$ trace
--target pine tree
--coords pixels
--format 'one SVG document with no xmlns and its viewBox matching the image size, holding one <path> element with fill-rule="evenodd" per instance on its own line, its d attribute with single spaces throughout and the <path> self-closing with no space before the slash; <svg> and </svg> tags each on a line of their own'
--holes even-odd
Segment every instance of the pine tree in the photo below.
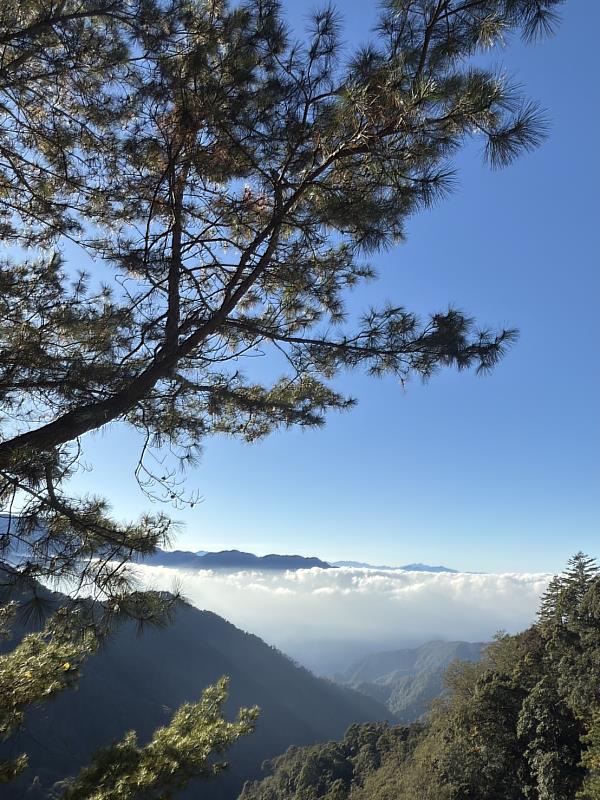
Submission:
<svg viewBox="0 0 600 800">
<path fill-rule="evenodd" d="M 369 310 L 353 325 L 346 315 L 347 294 L 375 275 L 372 254 L 402 239 L 407 218 L 448 194 L 454 174 L 451 159 L 470 136 L 481 140 L 486 161 L 498 168 L 541 142 L 544 119 L 499 73 L 474 65 L 472 59 L 514 31 L 527 40 L 552 29 L 559 0 L 386 0 L 375 40 L 346 63 L 337 16 L 330 8 L 315 14 L 307 41 L 295 43 L 274 0 L 249 0 L 233 7 L 220 0 L 8 0 L 0 12 L 0 232 L 6 243 L 40 246 L 37 256 L 24 259 L 20 249 L 0 263 L 0 502 L 8 514 L 0 542 L 0 555 L 14 562 L 1 578 L 7 592 L 29 592 L 34 607 L 44 605 L 38 582 L 69 582 L 78 587 L 61 620 L 60 636 L 107 629 L 113 617 L 126 614 L 144 622 L 158 620 L 172 601 L 135 591 L 131 562 L 169 541 L 171 522 L 160 513 L 126 526 L 115 522 L 105 499 L 72 497 L 68 479 L 81 463 L 87 433 L 119 420 L 136 428 L 145 438 L 135 475 L 152 498 L 184 502 L 175 467 L 192 465 L 205 436 L 223 432 L 253 441 L 280 427 L 321 425 L 328 410 L 349 408 L 353 402 L 330 383 L 341 370 L 362 367 L 372 374 L 427 378 L 443 367 L 492 369 L 516 335 L 514 331 L 479 329 L 467 314 L 452 308 L 421 319 L 399 304 Z M 266 354 L 281 377 L 266 385 L 241 369 L 257 353 Z M 97 267 L 89 276 L 62 260 L 61 245 L 69 239 L 83 249 Z M 148 457 L 153 448 L 168 448 L 180 463 L 157 472 Z M 22 512 L 18 520 L 10 515 L 16 500 Z M 83 593 L 103 603 L 79 601 Z"/>
<path fill-rule="evenodd" d="M 184 704 L 177 710 L 170 724 L 155 731 L 151 741 L 143 746 L 138 745 L 134 731 L 127 733 L 121 741 L 96 754 L 91 764 L 74 779 L 66 783 L 63 794 L 64 800 L 132 800 L 141 796 L 147 800 L 163 800 L 176 790 L 183 787 L 193 778 L 207 778 L 218 774 L 225 765 L 216 759 L 238 739 L 252 730 L 258 713 L 256 708 L 242 710 L 235 722 L 226 722 L 222 715 L 222 707 L 227 698 L 227 679 L 222 679 L 219 683 L 204 690 L 201 700 L 195 704 Z"/>
<path fill-rule="evenodd" d="M 2 691 L 0 698 L 0 743 L 7 740 L 10 736 L 23 722 L 25 710 L 30 706 L 48 700 L 61 691 L 75 684 L 84 658 L 95 648 L 95 638 L 91 632 L 74 640 L 60 635 L 54 635 L 50 622 L 43 632 L 26 635 L 9 653 L 0 656 L 0 684 Z M 0 760 L 0 784 L 8 782 L 21 773 L 27 765 L 27 758 L 24 753 L 10 760 Z M 12 603 L 2 608 L 3 638 L 9 637 L 11 617 L 16 613 L 17 603 Z"/>
<path fill-rule="evenodd" d="M 470 136 L 480 136 L 488 162 L 498 167 L 538 144 L 544 129 L 539 113 L 496 73 L 469 64 L 469 59 L 515 30 L 528 39 L 551 28 L 558 0 L 477 0 L 466 5 L 449 0 L 390 1 L 383 9 L 377 39 L 345 66 L 338 18 L 330 9 L 316 15 L 308 42 L 294 43 L 273 0 L 254 0 L 233 8 L 222 2 L 197 3 L 63 0 L 57 7 L 34 3 L 7 7 L 0 41 L 6 70 L 0 134 L 11 154 L 2 163 L 6 237 L 20 243 L 46 243 L 70 237 L 106 268 L 107 279 L 75 273 L 54 249 L 17 264 L 7 259 L 0 267 L 1 402 L 0 494 L 7 509 L 18 494 L 24 519 L 2 543 L 31 550 L 21 577 L 47 577 L 51 544 L 53 576 L 79 574 L 84 563 L 87 584 L 120 604 L 126 582 L 124 572 L 100 566 L 150 551 L 167 539 L 170 527 L 165 517 L 148 517 L 127 528 L 114 524 L 104 501 L 70 498 L 67 480 L 81 460 L 84 434 L 118 420 L 136 427 L 146 439 L 135 474 L 147 493 L 168 500 L 182 499 L 173 467 L 156 472 L 147 453 L 167 445 L 183 466 L 193 463 L 203 438 L 218 431 L 256 440 L 278 426 L 323 424 L 325 412 L 353 405 L 327 382 L 344 368 L 363 367 L 373 374 L 428 377 L 446 365 L 485 371 L 495 364 L 515 335 L 512 330 L 479 330 L 466 314 L 451 308 L 422 321 L 400 305 L 368 310 L 354 328 L 345 322 L 347 292 L 375 275 L 368 255 L 401 239 L 407 218 L 449 192 L 453 171 L 450 159 Z M 258 353 L 266 354 L 283 376 L 266 386 L 241 370 Z"/>
<path fill-rule="evenodd" d="M 159 11 L 148 2 L 137 3 L 133 0 L 60 0 L 56 3 L 45 0 L 3 0 L 0 11 L 0 234 L 5 242 L 52 244 L 60 236 L 75 236 L 82 224 L 76 219 L 74 199 L 77 193 L 90 191 L 90 163 L 81 158 L 80 147 L 87 144 L 89 149 L 100 143 L 99 134 L 111 118 L 110 106 L 105 104 L 103 89 L 117 76 L 127 60 L 128 29 L 141 25 Z"/>
</svg>

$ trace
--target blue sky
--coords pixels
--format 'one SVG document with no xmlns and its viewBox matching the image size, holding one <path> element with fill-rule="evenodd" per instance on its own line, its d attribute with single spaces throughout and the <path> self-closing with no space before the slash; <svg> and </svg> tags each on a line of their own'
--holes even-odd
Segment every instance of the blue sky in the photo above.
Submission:
<svg viewBox="0 0 600 800">
<path fill-rule="evenodd" d="M 455 305 L 491 326 L 519 326 L 522 337 L 497 369 L 485 378 L 445 371 L 425 385 L 413 380 L 404 390 L 392 379 L 374 380 L 357 373 L 346 374 L 336 385 L 360 400 L 350 413 L 330 416 L 324 430 L 280 432 L 253 446 L 222 438 L 207 440 L 200 465 L 188 477 L 189 489 L 197 489 L 204 500 L 193 509 L 171 511 L 184 524 L 176 546 L 187 549 L 246 549 L 261 553 L 279 551 L 395 564 L 418 560 L 474 571 L 558 571 L 578 548 L 600 556 L 599 428 L 600 388 L 598 313 L 600 290 L 597 265 L 600 242 L 597 189 L 599 182 L 596 34 L 600 20 L 600 4 L 574 0 L 564 6 L 562 24 L 554 38 L 526 48 L 516 41 L 493 56 L 547 109 L 552 129 L 543 147 L 500 173 L 483 167 L 477 146 L 470 147 L 459 157 L 460 181 L 454 196 L 409 222 L 407 243 L 372 259 L 382 278 L 359 298 L 365 306 L 390 299 L 423 314 Z M 95 469 L 76 478 L 77 489 L 108 495 L 119 518 L 133 517 L 150 506 L 131 478 L 136 436 L 119 426 L 86 439 L 86 459 Z M 345 0 L 336 4 L 345 18 L 348 41 L 363 41 L 375 13 L 370 5 Z M 313 2 L 287 0 L 290 20 L 300 33 Z"/>
</svg>

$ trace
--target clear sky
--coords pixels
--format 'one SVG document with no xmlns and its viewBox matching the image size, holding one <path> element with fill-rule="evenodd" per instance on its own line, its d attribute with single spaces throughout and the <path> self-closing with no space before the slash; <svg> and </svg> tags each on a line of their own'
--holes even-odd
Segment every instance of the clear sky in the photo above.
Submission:
<svg viewBox="0 0 600 800">
<path fill-rule="evenodd" d="M 407 243 L 372 259 L 382 278 L 362 295 L 364 306 L 389 299 L 424 314 L 455 305 L 491 326 L 518 326 L 522 337 L 496 370 L 488 377 L 444 371 L 425 385 L 413 380 L 404 391 L 393 379 L 373 380 L 355 372 L 336 383 L 359 400 L 358 408 L 341 415 L 331 415 L 324 430 L 280 432 L 252 446 L 224 438 L 207 440 L 200 466 L 188 476 L 190 489 L 197 488 L 204 500 L 193 509 L 171 513 L 185 524 L 175 545 L 183 549 L 247 549 L 258 553 L 287 552 L 397 564 L 419 560 L 474 571 L 558 571 L 578 548 L 600 557 L 600 433 L 599 298 L 598 255 L 600 249 L 597 52 L 600 2 L 569 0 L 563 8 L 563 22 L 555 38 L 527 47 L 515 41 L 494 56 L 547 109 L 551 124 L 550 136 L 541 149 L 498 173 L 483 167 L 474 146 L 459 157 L 460 183 L 453 197 L 409 222 Z M 75 479 L 79 489 L 108 495 L 119 518 L 133 517 L 150 505 L 131 478 L 136 436 L 118 426 L 86 439 L 86 457 L 95 469 Z M 336 4 L 345 19 L 348 41 L 364 41 L 375 14 L 373 4 L 343 0 Z M 306 14 L 317 6 L 312 0 L 283 0 L 291 22 L 301 35 Z"/>
</svg>

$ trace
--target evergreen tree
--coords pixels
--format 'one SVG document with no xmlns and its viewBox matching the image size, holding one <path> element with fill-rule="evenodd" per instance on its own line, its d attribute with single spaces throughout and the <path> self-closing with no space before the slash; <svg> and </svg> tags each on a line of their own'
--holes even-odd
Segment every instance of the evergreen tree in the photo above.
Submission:
<svg viewBox="0 0 600 800">
<path fill-rule="evenodd" d="M 73 602 L 56 617 L 51 631 L 16 648 L 4 663 L 9 676 L 36 641 L 39 677 L 53 647 L 78 647 L 90 631 L 96 642 L 115 616 L 130 615 L 145 623 L 159 620 L 172 601 L 136 590 L 130 563 L 168 541 L 171 525 L 164 515 L 145 516 L 134 525 L 116 524 L 105 499 L 72 497 L 68 479 L 81 463 L 87 433 L 119 420 L 132 426 L 145 437 L 136 472 L 141 487 L 154 498 L 185 502 L 174 467 L 155 471 L 147 457 L 152 448 L 168 448 L 183 467 L 193 463 L 204 437 L 219 431 L 254 441 L 278 426 L 322 424 L 326 411 L 352 406 L 329 382 L 340 371 L 361 366 L 371 373 L 429 377 L 440 367 L 491 369 L 515 337 L 514 331 L 479 329 L 468 315 L 451 308 L 422 320 L 399 304 L 367 311 L 353 326 L 344 306 L 349 291 L 375 275 L 368 256 L 402 238 L 407 218 L 449 192 L 453 176 L 452 157 L 471 135 L 481 138 L 486 160 L 495 168 L 539 144 L 544 119 L 503 77 L 471 61 L 513 31 L 527 40 L 552 29 L 558 0 L 386 0 L 375 41 L 345 65 L 338 18 L 330 8 L 316 14 L 306 43 L 293 41 L 276 0 L 249 0 L 233 7 L 220 0 L 7 0 L 0 11 L 0 234 L 8 244 L 41 246 L 38 256 L 23 259 L 20 249 L 0 264 L 0 501 L 8 516 L 0 540 L 0 556 L 13 562 L 1 571 L 6 594 L 28 592 L 30 608 L 41 611 L 45 602 L 38 581 L 74 585 Z M 268 385 L 241 370 L 258 353 L 266 353 L 281 376 Z M 63 262 L 61 246 L 74 241 L 98 265 L 90 276 Z M 132 770 L 149 756 L 131 738 L 121 744 Z M 23 510 L 18 520 L 10 514 L 15 503 Z M 85 775 L 98 779 L 99 762 Z"/>
<path fill-rule="evenodd" d="M 538 616 L 541 622 L 555 622 L 561 619 L 561 597 L 563 589 L 563 581 L 561 577 L 554 575 L 542 597 Z"/>
<path fill-rule="evenodd" d="M 599 679 L 600 669 L 596 655 L 597 640 L 600 623 L 598 600 L 600 593 L 600 581 L 596 561 L 579 551 L 569 562 L 565 573 L 552 581 L 543 599 L 540 614 L 540 627 L 545 640 L 545 657 L 552 664 L 562 694 L 568 696 L 571 705 L 580 717 L 587 718 L 600 701 Z"/>
<path fill-rule="evenodd" d="M 219 773 L 224 765 L 214 759 L 234 743 L 239 737 L 251 731 L 258 712 L 257 708 L 242 710 L 236 722 L 226 722 L 222 715 L 222 706 L 227 697 L 227 682 L 224 678 L 216 685 L 205 689 L 199 703 L 181 705 L 169 725 L 155 731 L 151 741 L 143 746 L 138 745 L 134 731 L 127 733 L 121 741 L 99 752 L 92 761 L 73 781 L 67 782 L 63 794 L 64 800 L 133 800 L 140 797 L 150 800 L 165 800 L 194 777 L 206 778 Z"/>
<path fill-rule="evenodd" d="M 580 724 L 575 717 L 572 710 L 565 704 L 549 678 L 545 677 L 537 684 L 524 701 L 519 716 L 517 732 L 522 744 L 526 742 L 524 753 L 530 768 L 535 789 L 529 793 L 540 800 L 569 800 L 573 798 L 576 790 L 581 784 L 583 772 L 579 764 L 581 752 L 580 738 L 583 732 Z"/>
<path fill-rule="evenodd" d="M 52 544 L 52 573 L 69 575 L 85 564 L 87 584 L 121 604 L 125 573 L 100 566 L 151 550 L 168 537 L 168 521 L 150 516 L 127 528 L 113 524 L 104 501 L 70 498 L 67 479 L 80 461 L 84 434 L 119 419 L 137 428 L 146 439 L 135 474 L 149 495 L 183 501 L 173 470 L 152 468 L 150 449 L 167 445 L 185 466 L 193 462 L 203 437 L 222 431 L 254 441 L 279 425 L 320 425 L 328 409 L 345 409 L 353 403 L 327 384 L 342 369 L 363 366 L 372 374 L 429 375 L 445 365 L 491 369 L 515 335 L 512 330 L 478 330 L 469 317 L 453 308 L 422 321 L 400 305 L 369 310 L 353 328 L 345 322 L 347 292 L 375 274 L 367 255 L 402 238 L 406 218 L 448 192 L 453 172 L 450 159 L 469 136 L 480 136 L 488 162 L 498 167 L 540 142 L 544 120 L 497 73 L 469 65 L 469 59 L 515 30 L 528 39 L 550 28 L 559 0 L 391 1 L 383 7 L 377 40 L 344 65 L 338 19 L 330 9 L 316 15 L 308 42 L 297 44 L 286 30 L 276 1 L 254 0 L 231 8 L 224 2 L 162 3 L 112 0 L 75 4 L 69 0 L 56 7 L 35 3 L 8 9 L 3 40 L 10 79 L 4 84 L 3 135 L 13 154 L 3 162 L 7 236 L 29 244 L 69 236 L 105 267 L 106 277 L 75 275 L 56 250 L 18 264 L 6 260 L 0 267 L 1 396 L 0 491 L 7 509 L 18 494 L 25 519 L 2 543 L 31 549 L 22 575 L 32 579 L 48 571 L 47 545 Z M 242 372 L 244 357 L 266 352 L 282 375 L 269 386 Z M 40 521 L 52 537 L 37 545 Z M 57 109 L 36 105 L 40 96 Z"/>
<path fill-rule="evenodd" d="M 59 692 L 71 686 L 76 682 L 81 664 L 85 657 L 94 647 L 93 634 L 88 634 L 73 641 L 60 635 L 52 636 L 51 625 L 47 625 L 45 632 L 28 634 L 11 652 L 0 656 L 0 684 L 2 691 L 0 698 L 0 742 L 5 741 L 22 724 L 25 709 L 34 704 L 46 701 Z M 27 758 L 24 753 L 10 760 L 0 760 L 0 784 L 5 783 L 17 776 L 27 765 Z M 8 636 L 9 617 L 16 612 L 16 603 L 11 603 L 3 608 L 4 638 Z"/>
<path fill-rule="evenodd" d="M 599 572 L 595 559 L 588 556 L 580 551 L 574 557 L 570 559 L 562 582 L 564 587 L 564 591 L 565 597 L 563 601 L 567 606 L 571 606 L 576 610 L 577 614 L 575 618 L 579 616 L 582 609 L 582 601 L 594 580 L 598 576 Z"/>
</svg>

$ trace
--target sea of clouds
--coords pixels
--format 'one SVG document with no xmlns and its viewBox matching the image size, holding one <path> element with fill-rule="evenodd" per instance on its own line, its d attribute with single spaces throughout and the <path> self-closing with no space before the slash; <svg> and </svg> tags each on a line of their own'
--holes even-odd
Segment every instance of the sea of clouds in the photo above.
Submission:
<svg viewBox="0 0 600 800">
<path fill-rule="evenodd" d="M 301 642 L 343 642 L 364 643 L 366 651 L 394 646 L 414 646 L 433 639 L 487 641 L 500 629 L 512 633 L 524 629 L 534 621 L 540 598 L 552 576 L 544 573 L 515 573 L 493 574 L 408 572 L 396 570 L 345 568 L 276 572 L 240 571 L 236 572 L 190 571 L 144 565 L 138 568 L 142 584 L 147 587 L 171 590 L 176 586 L 193 605 L 217 613 L 244 630 L 257 634 L 267 641 L 298 657 Z"/>
</svg>

